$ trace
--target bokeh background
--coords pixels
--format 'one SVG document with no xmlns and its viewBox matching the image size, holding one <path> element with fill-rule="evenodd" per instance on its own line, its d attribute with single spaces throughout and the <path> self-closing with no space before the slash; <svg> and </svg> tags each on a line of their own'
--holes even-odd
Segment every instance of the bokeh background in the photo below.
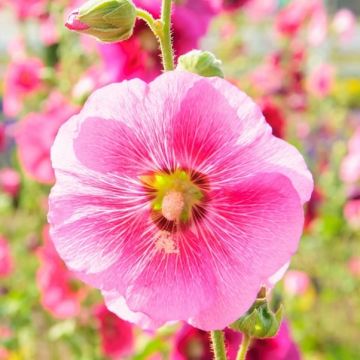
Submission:
<svg viewBox="0 0 360 360">
<path fill-rule="evenodd" d="M 180 55 L 194 48 L 212 50 L 222 62 L 226 78 L 257 100 L 275 135 L 292 143 L 301 151 L 314 175 L 316 187 L 307 209 L 304 234 L 299 249 L 288 271 L 272 292 L 272 302 L 282 301 L 286 309 L 286 321 L 277 339 L 255 344 L 248 360 L 344 359 L 360 360 L 360 53 L 359 0 L 249 0 L 237 1 L 185 0 L 175 2 L 173 20 L 176 55 Z M 59 127 L 78 110 L 92 91 L 108 83 L 136 77 L 149 81 L 161 72 L 156 41 L 144 24 L 139 21 L 132 39 L 122 43 L 103 45 L 90 38 L 70 32 L 64 26 L 67 14 L 83 2 L 75 0 L 0 0 L 0 340 L 0 359 L 52 360 L 59 359 L 179 359 L 202 360 L 211 359 L 207 335 L 182 324 L 167 326 L 154 333 L 145 332 L 117 318 L 106 310 L 97 291 L 75 280 L 66 269 L 53 248 L 46 224 L 47 198 L 54 179 L 49 156 L 50 148 Z M 157 15 L 160 1 L 138 0 L 137 4 Z M 229 346 L 240 341 L 234 334 L 228 334 Z"/>
</svg>

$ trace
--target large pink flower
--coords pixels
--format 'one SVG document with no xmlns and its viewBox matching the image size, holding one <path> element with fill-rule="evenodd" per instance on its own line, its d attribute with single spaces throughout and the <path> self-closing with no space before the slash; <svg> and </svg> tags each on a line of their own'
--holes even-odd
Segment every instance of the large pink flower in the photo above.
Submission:
<svg viewBox="0 0 360 360">
<path fill-rule="evenodd" d="M 136 25 L 134 34 L 129 40 L 112 44 L 104 44 L 100 45 L 100 50 L 110 82 L 119 81 L 125 79 L 140 78 L 146 81 L 150 81 L 160 74 L 162 69 L 158 60 L 159 54 L 159 49 L 157 41 L 149 28 L 144 22 L 139 20 Z M 209 23 L 214 13 L 207 0 L 186 0 L 174 5 L 172 18 L 173 24 L 174 52 L 178 56 L 198 47 L 200 38 L 206 33 Z M 161 6 L 161 0 L 136 0 L 134 4 L 149 11 L 153 16 L 158 17 Z"/>
<path fill-rule="evenodd" d="M 52 183 L 54 180 L 54 175 L 50 160 L 50 149 L 59 128 L 68 118 L 77 111 L 74 107 L 66 103 L 62 96 L 51 97 L 43 113 L 32 113 L 26 116 L 19 124 L 16 135 L 16 139 L 20 161 L 26 172 L 30 177 L 42 183 Z"/>
<path fill-rule="evenodd" d="M 41 74 L 44 66 L 40 60 L 36 58 L 29 59 L 21 60 L 10 63 L 4 78 L 4 96 L 3 100 L 4 112 L 7 116 L 16 116 L 22 108 L 22 102 L 24 101 L 25 97 L 34 93 L 40 89 L 42 85 Z"/>
<path fill-rule="evenodd" d="M 41 294 L 41 305 L 55 317 L 61 319 L 76 316 L 80 311 L 80 301 L 82 296 L 81 292 L 72 289 L 71 284 L 73 278 L 72 274 L 68 271 L 59 257 L 53 245 L 52 240 L 49 235 L 49 229 L 47 225 L 43 230 L 44 245 L 38 250 L 38 255 L 40 262 L 40 266 L 37 273 L 37 284 Z"/>
<path fill-rule="evenodd" d="M 296 250 L 303 226 L 303 203 L 309 199 L 313 187 L 312 178 L 301 156 L 294 147 L 273 136 L 258 107 L 246 95 L 224 80 L 217 78 L 203 78 L 190 73 L 176 71 L 163 74 L 148 85 L 138 79 L 103 87 L 92 95 L 79 115 L 73 117 L 61 127 L 52 150 L 52 159 L 57 181 L 50 195 L 49 221 L 55 246 L 67 265 L 83 279 L 103 291 L 110 309 L 124 319 L 138 322 L 145 326 L 156 326 L 171 320 L 183 320 L 205 330 L 223 328 L 244 313 L 252 304 L 261 285 L 287 262 Z"/>
</svg>

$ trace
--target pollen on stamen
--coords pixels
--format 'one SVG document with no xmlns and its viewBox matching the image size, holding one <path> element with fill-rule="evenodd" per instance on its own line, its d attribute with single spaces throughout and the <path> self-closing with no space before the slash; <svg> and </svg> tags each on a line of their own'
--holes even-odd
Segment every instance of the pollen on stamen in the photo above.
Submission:
<svg viewBox="0 0 360 360">
<path fill-rule="evenodd" d="M 165 195 L 162 201 L 162 214 L 167 220 L 171 221 L 175 221 L 179 220 L 181 214 L 184 208 L 185 204 L 184 197 L 182 193 L 177 191 L 170 191 L 169 193 Z"/>
<path fill-rule="evenodd" d="M 175 241 L 174 241 L 171 233 L 167 231 L 163 230 L 162 230 L 158 232 L 157 232 L 154 238 L 155 242 L 155 246 L 156 250 L 160 251 L 164 251 L 167 254 L 178 254 L 179 250 L 176 245 Z"/>
</svg>

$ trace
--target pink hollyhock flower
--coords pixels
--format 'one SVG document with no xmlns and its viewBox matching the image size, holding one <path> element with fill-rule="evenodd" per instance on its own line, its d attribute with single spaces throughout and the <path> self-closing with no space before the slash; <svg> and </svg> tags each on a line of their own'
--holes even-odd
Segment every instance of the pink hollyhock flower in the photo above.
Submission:
<svg viewBox="0 0 360 360">
<path fill-rule="evenodd" d="M 308 79 L 308 88 L 311 93 L 315 96 L 319 98 L 323 98 L 329 95 L 333 88 L 335 81 L 334 76 L 335 78 L 335 71 L 334 67 L 328 64 L 322 64 L 312 71 Z"/>
<path fill-rule="evenodd" d="M 41 18 L 39 23 L 40 27 L 40 37 L 43 44 L 47 46 L 50 46 L 59 42 L 60 36 L 58 31 L 56 27 L 56 24 L 54 18 L 50 16 L 46 16 Z"/>
<path fill-rule="evenodd" d="M 21 20 L 23 20 L 27 18 L 36 17 L 38 18 L 46 12 L 47 0 L 5 0 L 5 2 L 9 4 L 15 11 L 17 15 L 17 17 Z"/>
<path fill-rule="evenodd" d="M 320 190 L 316 188 L 315 188 L 308 203 L 307 204 L 305 214 L 305 219 L 304 228 L 308 230 L 311 226 L 314 220 L 318 218 L 319 208 L 322 202 L 324 197 Z"/>
<path fill-rule="evenodd" d="M 134 34 L 129 40 L 113 44 L 103 44 L 99 45 L 102 58 L 104 62 L 104 67 L 109 77 L 109 82 L 120 81 L 124 79 L 140 78 L 146 81 L 151 81 L 163 71 L 158 60 L 159 54 L 159 47 L 156 39 L 151 31 L 144 22 L 139 20 L 136 25 Z M 206 33 L 209 23 L 214 14 L 206 0 L 195 1 L 187 0 L 178 4 L 174 4 L 172 17 L 173 25 L 174 50 L 176 55 L 179 56 L 189 51 L 198 47 L 200 38 Z M 136 0 L 135 4 L 150 12 L 153 16 L 158 17 L 161 6 L 161 0 Z"/>
<path fill-rule="evenodd" d="M 50 149 L 59 128 L 68 118 L 76 112 L 76 108 L 68 104 L 59 94 L 55 94 L 48 102 L 43 113 L 32 113 L 28 115 L 20 122 L 15 136 L 18 147 L 19 158 L 22 165 L 28 176 L 39 182 L 51 184 L 54 180 L 54 175 L 50 160 Z"/>
<path fill-rule="evenodd" d="M 300 360 L 300 354 L 296 345 L 293 341 L 287 323 L 283 322 L 277 335 L 273 338 L 262 340 L 255 340 L 252 344 L 246 358 L 248 360 Z M 184 325 L 176 335 L 173 350 L 170 356 L 170 360 L 212 360 L 213 358 L 209 336 L 207 332 L 194 328 L 188 325 Z M 228 360 L 235 360 L 241 341 L 241 334 L 229 329 L 225 329 L 225 340 L 227 351 Z"/>
<path fill-rule="evenodd" d="M 121 319 L 111 312 L 103 305 L 98 305 L 95 310 L 95 315 L 99 325 L 99 329 L 101 340 L 101 346 L 103 354 L 111 358 L 121 358 L 129 355 L 133 352 L 134 344 L 134 339 L 133 326 L 128 322 Z"/>
<path fill-rule="evenodd" d="M 269 98 L 264 98 L 260 105 L 262 112 L 267 122 L 271 126 L 273 133 L 273 135 L 280 138 L 284 138 L 286 129 L 286 120 L 285 115 L 279 106 L 278 106 Z"/>
<path fill-rule="evenodd" d="M 11 62 L 4 77 L 4 88 L 3 107 L 4 113 L 8 116 L 16 116 L 22 108 L 22 103 L 26 96 L 30 95 L 41 89 L 42 85 L 41 75 L 43 68 L 41 60 L 35 58 L 29 59 Z"/>
<path fill-rule="evenodd" d="M 14 170 L 10 168 L 4 168 L 0 170 L 0 190 L 12 197 L 18 196 L 17 195 L 20 189 L 20 177 L 17 171 Z"/>
<path fill-rule="evenodd" d="M 270 56 L 266 59 L 264 63 L 257 67 L 250 75 L 250 81 L 253 87 L 259 92 L 266 95 L 275 93 L 281 90 L 282 86 L 283 88 L 285 74 L 281 66 L 281 56 L 276 53 Z"/>
<path fill-rule="evenodd" d="M 79 102 L 83 102 L 95 89 L 105 85 L 110 81 L 105 73 L 106 70 L 99 67 L 95 66 L 90 68 L 83 74 L 79 80 L 74 86 L 72 90 L 72 96 L 75 100 Z"/>
<path fill-rule="evenodd" d="M 3 341 L 8 340 L 11 338 L 12 334 L 11 330 L 8 327 L 2 326 L 0 328 L 0 339 Z M 7 360 L 11 359 L 10 356 L 10 354 L 8 350 L 0 345 L 0 360 Z"/>
<path fill-rule="evenodd" d="M 6 148 L 6 133 L 5 124 L 1 123 L 0 124 L 0 153 L 4 151 Z"/>
<path fill-rule="evenodd" d="M 80 311 L 80 303 L 82 296 L 81 292 L 73 289 L 71 283 L 73 279 L 72 274 L 68 271 L 59 257 L 53 245 L 52 240 L 49 235 L 49 228 L 47 225 L 43 230 L 43 234 L 44 244 L 38 251 L 40 266 L 37 272 L 36 280 L 41 296 L 41 305 L 56 318 L 63 319 L 73 317 L 78 315 Z"/>
<path fill-rule="evenodd" d="M 291 295 L 304 295 L 309 288 L 310 284 L 310 279 L 308 275 L 304 272 L 295 270 L 290 270 L 285 274 L 284 279 L 284 288 L 286 292 L 287 293 Z"/>
<path fill-rule="evenodd" d="M 243 9 L 246 15 L 250 17 L 253 21 L 260 21 L 274 14 L 277 8 L 277 0 L 251 0 L 246 2 L 245 1 L 244 7 Z"/>
<path fill-rule="evenodd" d="M 232 11 L 238 9 L 242 7 L 246 4 L 252 1 L 250 0 L 211 0 L 208 2 L 210 2 L 214 10 L 217 12 L 224 10 L 228 11 Z"/>
<path fill-rule="evenodd" d="M 267 339 L 261 340 L 255 340 L 250 349 L 247 355 L 247 360 L 300 360 L 301 356 L 298 348 L 291 336 L 290 330 L 288 325 L 285 320 L 282 324 L 278 333 L 275 337 Z"/>
<path fill-rule="evenodd" d="M 339 35 L 341 40 L 345 43 L 351 40 L 355 34 L 356 28 L 356 18 L 353 12 L 348 9 L 340 9 L 335 15 L 332 25 L 336 33 Z"/>
<path fill-rule="evenodd" d="M 360 278 L 360 256 L 353 256 L 348 262 L 348 268 L 350 272 L 353 276 L 358 277 Z"/>
<path fill-rule="evenodd" d="M 195 328 L 185 323 L 180 329 L 175 336 L 174 343 L 170 357 L 171 360 L 212 360 L 214 356 L 211 347 L 210 337 L 208 332 Z M 225 341 L 229 360 L 235 360 L 236 356 L 241 340 L 241 334 L 226 328 L 225 331 Z"/>
<path fill-rule="evenodd" d="M 8 276 L 11 272 L 13 267 L 12 260 L 9 247 L 8 242 L 4 237 L 0 235 L 0 277 L 4 277 Z"/>
<path fill-rule="evenodd" d="M 360 199 L 359 195 L 355 195 L 350 198 L 346 203 L 344 207 L 344 216 L 347 221 L 352 228 L 356 229 L 360 229 Z"/>
<path fill-rule="evenodd" d="M 287 5 L 279 12 L 277 16 L 275 25 L 278 32 L 283 35 L 291 37 L 296 35 L 298 33 L 302 26 L 304 26 L 308 20 L 312 20 L 312 17 L 318 18 L 317 17 L 319 13 L 324 15 L 324 5 L 322 0 L 296 0 L 292 1 Z"/>
<path fill-rule="evenodd" d="M 310 20 L 308 30 L 308 43 L 312 46 L 316 47 L 321 45 L 325 40 L 327 35 L 328 29 L 328 18 L 327 13 L 325 7 L 321 6 L 314 12 Z"/>
<path fill-rule="evenodd" d="M 203 78 L 191 73 L 176 71 L 163 74 L 148 85 L 139 79 L 111 85 L 98 90 L 90 97 L 80 114 L 73 117 L 61 127 L 52 149 L 52 160 L 57 180 L 50 197 L 48 217 L 55 246 L 69 268 L 85 281 L 103 290 L 109 309 L 121 317 L 148 326 L 157 326 L 171 320 L 183 320 L 203 330 L 223 328 L 243 314 L 253 302 L 261 285 L 287 262 L 296 250 L 303 226 L 303 203 L 309 199 L 313 186 L 312 178 L 301 156 L 294 147 L 273 136 L 259 108 L 243 93 L 226 81 L 218 78 Z"/>
<path fill-rule="evenodd" d="M 349 141 L 348 148 L 348 152 L 347 156 L 343 160 L 341 165 L 340 176 L 344 182 L 349 184 L 357 182 L 360 178 L 360 127 L 356 129 L 354 134 Z"/>
</svg>

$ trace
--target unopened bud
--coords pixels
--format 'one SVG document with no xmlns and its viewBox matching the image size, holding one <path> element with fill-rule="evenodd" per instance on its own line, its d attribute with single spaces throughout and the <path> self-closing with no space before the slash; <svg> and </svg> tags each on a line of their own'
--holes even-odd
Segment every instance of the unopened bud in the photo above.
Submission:
<svg viewBox="0 0 360 360">
<path fill-rule="evenodd" d="M 78 9 L 73 11 L 69 16 L 65 26 L 71 30 L 91 35 L 103 42 L 116 42 L 126 40 L 132 35 L 136 19 L 136 8 L 131 0 L 90 0 L 83 5 Z"/>
<path fill-rule="evenodd" d="M 223 78 L 224 76 L 221 66 L 222 65 L 221 61 L 216 58 L 211 52 L 198 50 L 193 50 L 179 57 L 177 69 L 181 70 L 185 70 L 205 77 L 213 77 L 215 76 Z"/>
<path fill-rule="evenodd" d="M 270 309 L 266 297 L 266 293 L 264 289 L 261 289 L 255 302 L 249 310 L 239 319 L 229 326 L 232 329 L 244 333 L 250 337 L 260 339 L 274 337 L 279 330 L 282 321 L 283 313 L 283 307 L 281 304 L 275 313 Z"/>
</svg>

